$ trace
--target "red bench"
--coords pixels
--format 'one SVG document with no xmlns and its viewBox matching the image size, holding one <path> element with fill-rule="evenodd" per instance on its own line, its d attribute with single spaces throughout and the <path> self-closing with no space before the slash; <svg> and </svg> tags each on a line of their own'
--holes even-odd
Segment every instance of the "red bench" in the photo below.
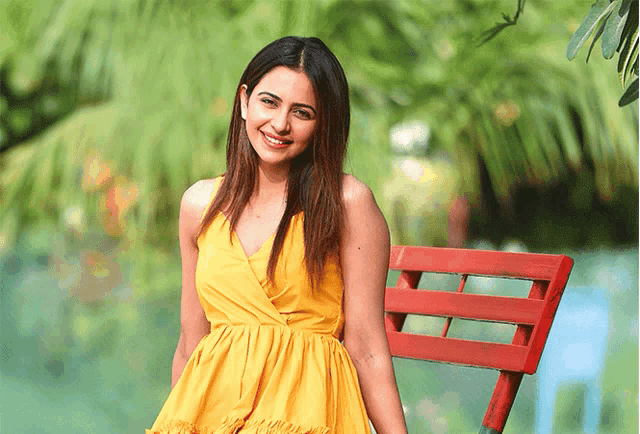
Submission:
<svg viewBox="0 0 640 434">
<path fill-rule="evenodd" d="M 387 288 L 385 296 L 385 324 L 392 356 L 434 361 L 500 370 L 500 374 L 484 417 L 480 434 L 502 433 L 524 373 L 534 374 L 574 261 L 567 256 L 558 255 L 428 247 L 392 246 L 390 258 L 390 270 L 401 270 L 396 286 Z M 511 344 L 452 338 L 446 336 L 453 318 L 512 324 L 516 326 Z M 519 297 L 463 293 L 464 288 L 469 276 L 481 276 L 530 280 L 532 284 L 527 298 Z M 407 313 L 447 318 L 440 337 L 401 332 Z M 416 289 L 423 272 L 461 275 L 456 291 Z"/>
</svg>

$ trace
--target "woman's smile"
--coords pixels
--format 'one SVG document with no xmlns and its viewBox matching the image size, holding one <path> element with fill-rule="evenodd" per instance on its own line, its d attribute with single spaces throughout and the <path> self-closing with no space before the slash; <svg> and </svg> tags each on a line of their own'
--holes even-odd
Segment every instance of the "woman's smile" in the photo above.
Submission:
<svg viewBox="0 0 640 434">
<path fill-rule="evenodd" d="M 267 133 L 263 131 L 261 131 L 261 132 L 263 136 L 271 147 L 278 148 L 285 148 L 292 143 L 292 141 L 285 138 Z"/>
</svg>

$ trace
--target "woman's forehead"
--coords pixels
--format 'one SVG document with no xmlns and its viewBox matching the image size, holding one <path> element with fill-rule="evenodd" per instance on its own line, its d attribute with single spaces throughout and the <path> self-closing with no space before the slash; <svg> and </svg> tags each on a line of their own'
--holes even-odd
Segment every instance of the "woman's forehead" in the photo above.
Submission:
<svg viewBox="0 0 640 434">
<path fill-rule="evenodd" d="M 312 84 L 305 72 L 293 69 L 283 66 L 277 66 L 272 69 L 266 74 L 262 78 L 256 86 L 253 93 L 257 95 L 261 92 L 268 92 L 274 94 L 284 101 L 299 103 L 316 106 L 316 99 Z"/>
</svg>

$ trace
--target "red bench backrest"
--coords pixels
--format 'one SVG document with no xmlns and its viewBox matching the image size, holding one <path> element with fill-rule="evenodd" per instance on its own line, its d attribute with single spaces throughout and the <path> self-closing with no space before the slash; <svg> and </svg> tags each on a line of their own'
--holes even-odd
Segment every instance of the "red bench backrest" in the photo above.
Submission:
<svg viewBox="0 0 640 434">
<path fill-rule="evenodd" d="M 401 270 L 396 287 L 387 287 L 385 297 L 385 324 L 392 355 L 397 356 L 496 369 L 501 373 L 483 423 L 483 432 L 500 433 L 504 427 L 523 374 L 532 374 L 536 371 L 553 319 L 574 261 L 565 255 L 557 255 L 427 247 L 392 246 L 390 258 L 390 270 Z M 452 318 L 513 324 L 517 326 L 511 344 L 451 338 L 447 335 Z M 469 276 L 479 276 L 531 280 L 531 287 L 527 298 L 464 293 L 464 288 Z M 401 332 L 406 314 L 418 314 L 447 318 L 441 336 L 428 336 Z M 416 290 L 422 272 L 456 274 L 461 276 L 456 292 L 430 290 L 426 281 L 427 289 Z"/>
</svg>

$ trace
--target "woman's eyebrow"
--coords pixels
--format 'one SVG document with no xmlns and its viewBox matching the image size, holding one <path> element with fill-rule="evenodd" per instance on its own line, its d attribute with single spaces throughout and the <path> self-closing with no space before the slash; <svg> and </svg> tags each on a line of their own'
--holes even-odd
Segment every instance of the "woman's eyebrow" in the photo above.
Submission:
<svg viewBox="0 0 640 434">
<path fill-rule="evenodd" d="M 301 103 L 293 103 L 294 106 L 299 107 L 304 107 L 310 109 L 314 114 L 318 114 L 317 113 L 314 107 L 310 105 Z M 257 94 L 260 95 L 265 94 L 280 102 L 282 101 L 282 99 L 276 95 L 270 92 L 266 91 L 262 91 Z"/>
</svg>

